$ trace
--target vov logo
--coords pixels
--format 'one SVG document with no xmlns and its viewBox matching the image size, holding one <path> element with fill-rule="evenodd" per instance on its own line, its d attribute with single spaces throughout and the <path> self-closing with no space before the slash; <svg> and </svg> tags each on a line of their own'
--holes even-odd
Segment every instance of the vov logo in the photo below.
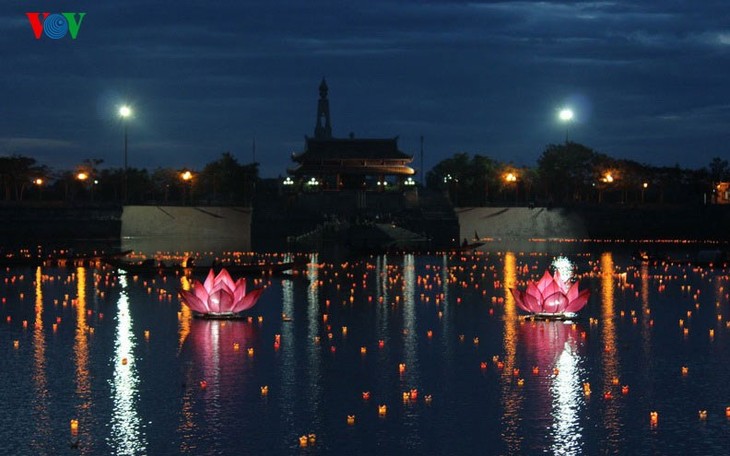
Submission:
<svg viewBox="0 0 730 456">
<path fill-rule="evenodd" d="M 56 40 L 63 38 L 68 34 L 72 39 L 76 39 L 83 20 L 86 14 L 85 12 L 65 12 L 52 14 L 47 12 L 26 12 L 28 18 L 36 40 L 40 40 L 43 33 L 49 38 Z"/>
</svg>

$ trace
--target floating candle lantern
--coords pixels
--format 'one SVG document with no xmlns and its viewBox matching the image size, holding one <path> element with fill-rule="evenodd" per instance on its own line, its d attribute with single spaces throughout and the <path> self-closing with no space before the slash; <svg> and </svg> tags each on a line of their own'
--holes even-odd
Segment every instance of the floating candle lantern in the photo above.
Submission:
<svg viewBox="0 0 730 456">
<path fill-rule="evenodd" d="M 406 369 L 406 364 L 404 363 L 400 363 L 399 366 L 399 373 L 404 373 Z"/>
<path fill-rule="evenodd" d="M 78 420 L 76 419 L 71 419 L 70 422 L 70 431 L 73 436 L 76 436 L 78 432 Z"/>
<path fill-rule="evenodd" d="M 698 415 L 700 420 L 706 420 L 707 418 L 707 411 L 705 410 L 699 410 Z"/>
<path fill-rule="evenodd" d="M 350 425 L 354 425 L 355 423 L 355 415 L 347 415 L 347 424 Z"/>
<path fill-rule="evenodd" d="M 657 426 L 658 422 L 658 412 L 654 411 L 651 411 L 650 414 L 650 423 L 652 427 L 653 427 Z"/>
<path fill-rule="evenodd" d="M 386 405 L 383 404 L 378 406 L 378 413 L 380 417 L 385 417 L 387 413 L 387 405 Z"/>
<path fill-rule="evenodd" d="M 264 397 L 266 397 L 267 396 L 269 391 L 269 387 L 266 385 L 260 387 L 261 396 Z"/>
</svg>

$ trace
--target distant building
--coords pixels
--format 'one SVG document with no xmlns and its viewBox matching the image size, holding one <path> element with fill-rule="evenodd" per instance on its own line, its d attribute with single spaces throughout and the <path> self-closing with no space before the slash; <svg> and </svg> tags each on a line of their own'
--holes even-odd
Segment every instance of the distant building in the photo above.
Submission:
<svg viewBox="0 0 730 456">
<path fill-rule="evenodd" d="M 292 154 L 292 159 L 298 165 L 287 171 L 293 176 L 301 180 L 304 184 L 326 190 L 357 189 L 384 189 L 388 186 L 400 185 L 416 173 L 409 165 L 414 158 L 398 149 L 397 138 L 355 138 L 353 134 L 346 138 L 333 138 L 328 98 L 328 88 L 324 78 L 319 87 L 320 96 L 317 109 L 317 120 L 313 137 L 305 137 L 305 151 Z M 412 179 L 407 183 L 413 183 Z"/>
</svg>

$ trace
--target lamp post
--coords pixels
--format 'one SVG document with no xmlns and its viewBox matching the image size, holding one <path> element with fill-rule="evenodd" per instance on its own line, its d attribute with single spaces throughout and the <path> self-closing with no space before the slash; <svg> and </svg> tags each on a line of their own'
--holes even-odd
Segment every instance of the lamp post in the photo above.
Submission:
<svg viewBox="0 0 730 456">
<path fill-rule="evenodd" d="M 514 185 L 515 191 L 515 205 L 517 204 L 518 200 L 517 175 L 513 172 L 508 172 L 504 177 L 505 182 L 509 185 Z"/>
<path fill-rule="evenodd" d="M 185 187 L 188 187 L 188 199 L 190 200 L 190 204 L 192 204 L 192 200 L 191 189 L 192 185 L 193 173 L 187 169 L 180 173 L 180 177 L 184 183 L 183 190 L 183 205 L 185 205 Z"/>
<path fill-rule="evenodd" d="M 128 118 L 132 115 L 132 111 L 130 107 L 126 105 L 124 105 L 119 108 L 119 115 L 123 122 L 124 126 L 124 150 L 123 173 L 123 200 L 126 204 L 128 197 Z"/>
<path fill-rule="evenodd" d="M 568 144 L 568 135 L 570 123 L 573 119 L 574 115 L 573 111 L 569 108 L 564 108 L 559 111 L 559 119 L 566 124 L 566 136 L 565 143 Z"/>
<path fill-rule="evenodd" d="M 35 186 L 37 186 L 38 190 L 38 200 L 40 201 L 42 198 L 42 191 L 44 182 L 43 178 L 38 177 L 32 181 Z"/>
<path fill-rule="evenodd" d="M 645 191 L 648 187 L 648 183 L 647 182 L 643 182 L 641 190 L 641 203 L 643 204 L 645 200 Z"/>
</svg>

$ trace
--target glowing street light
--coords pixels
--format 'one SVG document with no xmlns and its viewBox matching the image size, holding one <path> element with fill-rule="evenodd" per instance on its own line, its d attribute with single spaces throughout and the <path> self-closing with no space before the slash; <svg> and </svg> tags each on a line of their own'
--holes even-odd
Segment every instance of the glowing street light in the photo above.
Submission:
<svg viewBox="0 0 730 456">
<path fill-rule="evenodd" d="M 518 199 L 518 198 L 517 175 L 513 172 L 509 172 L 504 175 L 504 178 L 505 182 L 508 186 L 513 184 L 515 189 L 515 203 L 517 203 Z"/>
<path fill-rule="evenodd" d="M 123 194 L 124 202 L 126 203 L 128 196 L 128 183 L 127 185 L 128 177 L 128 120 L 132 115 L 132 109 L 128 105 L 124 105 L 119 108 L 119 115 L 122 120 L 124 124 L 124 168 L 123 185 L 124 183 Z"/>
<path fill-rule="evenodd" d="M 568 137 L 569 127 L 574 118 L 574 112 L 569 108 L 564 108 L 559 111 L 558 116 L 560 120 L 566 124 L 566 137 L 565 142 L 568 143 Z"/>
<path fill-rule="evenodd" d="M 643 205 L 645 198 L 644 200 L 645 191 L 648 187 L 649 184 L 647 182 L 643 182 L 641 190 L 641 201 Z"/>
<path fill-rule="evenodd" d="M 185 186 L 189 187 L 188 188 L 188 197 L 192 205 L 192 185 L 194 174 L 189 170 L 185 170 L 180 173 L 180 177 L 184 184 L 183 191 L 183 204 L 185 204 Z"/>
<path fill-rule="evenodd" d="M 86 181 L 89 177 L 89 176 L 86 172 L 80 171 L 82 172 L 77 173 L 76 178 L 80 181 Z"/>
</svg>

